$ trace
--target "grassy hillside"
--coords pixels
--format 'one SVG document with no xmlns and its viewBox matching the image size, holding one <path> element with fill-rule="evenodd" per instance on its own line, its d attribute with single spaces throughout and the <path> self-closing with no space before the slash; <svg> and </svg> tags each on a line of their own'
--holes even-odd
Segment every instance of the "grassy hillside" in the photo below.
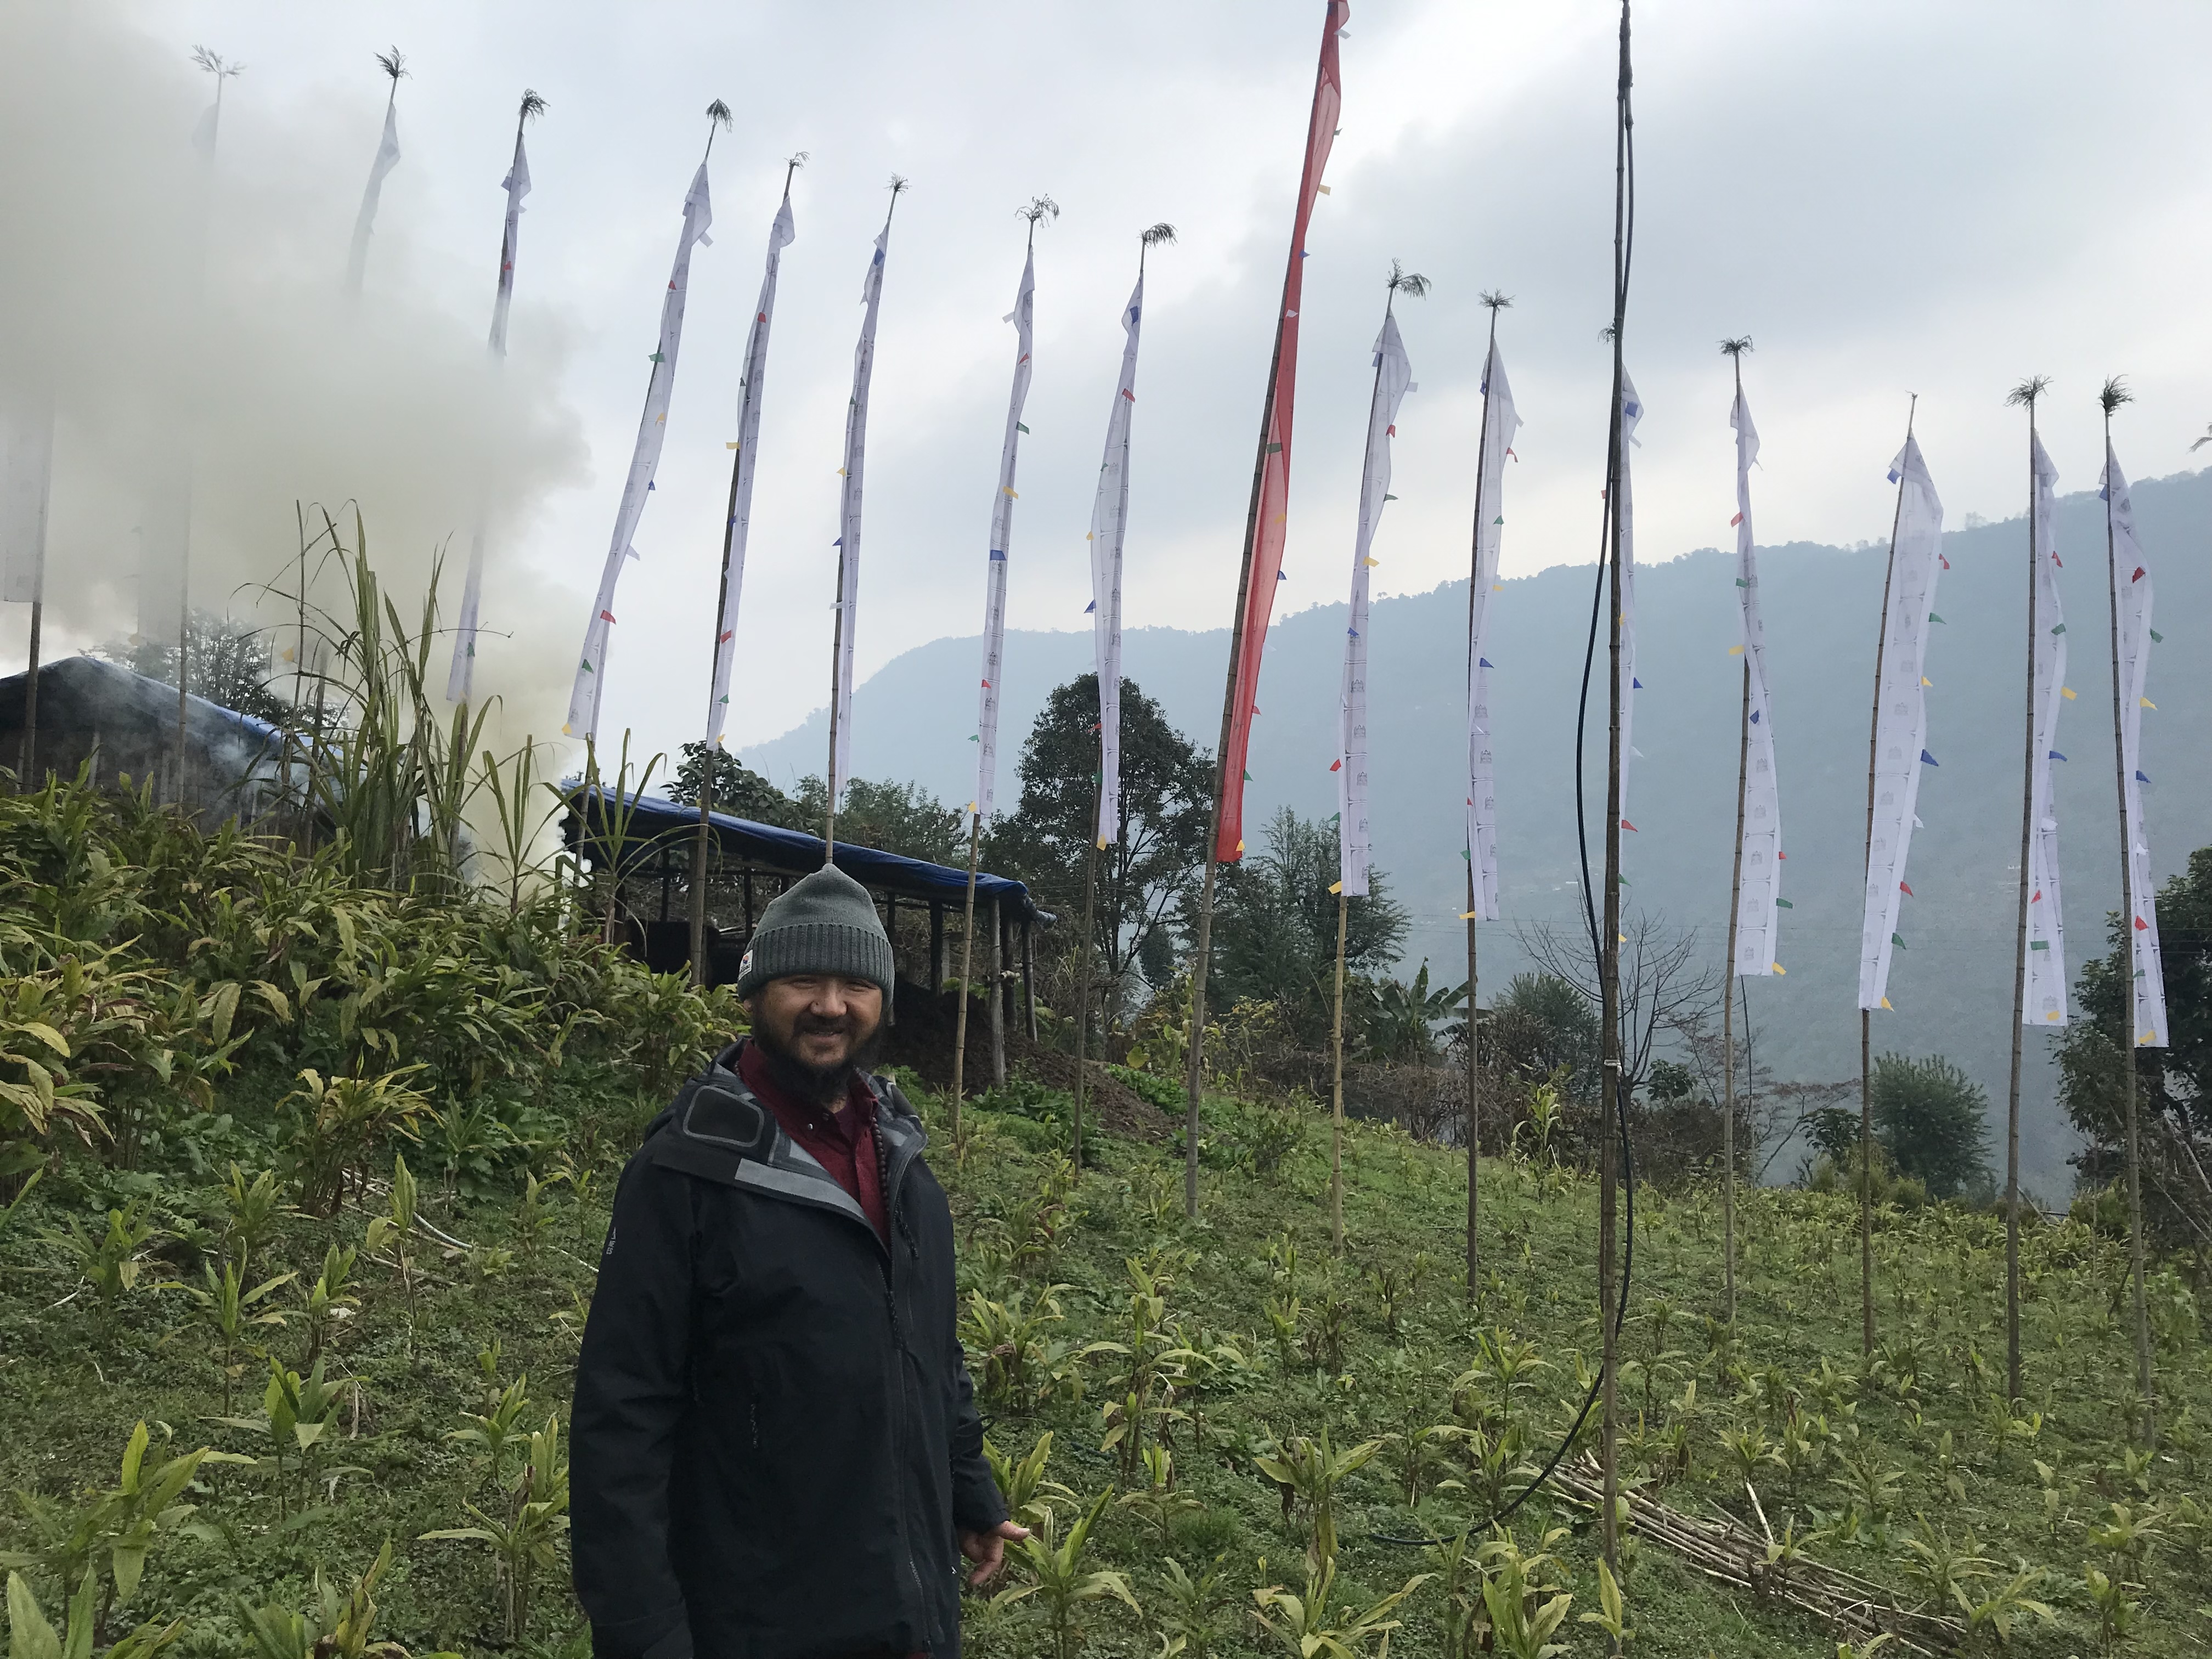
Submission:
<svg viewBox="0 0 2212 1659">
<path fill-rule="evenodd" d="M 38 1098 L 32 1060 L 98 1125 L 27 1133 L 23 1093 L 9 1093 L 0 1152 L 34 1147 L 40 1178 L 0 1227 L 0 1552 L 54 1622 L 89 1565 L 103 1644 L 153 1620 L 183 1654 L 303 1659 L 387 1542 L 392 1554 L 344 1643 L 583 1656 L 589 1642 L 566 1585 L 564 1428 L 571 1372 L 615 1175 L 679 1065 L 732 1016 L 564 933 L 557 910 L 360 888 L 332 862 L 198 838 L 162 818 L 63 794 L 0 806 L 7 1081 Z M 1170 1142 L 1101 1138 L 1080 1180 L 1060 1156 L 1066 1096 L 1022 1078 L 970 1107 L 956 1143 L 943 1097 L 917 1090 L 958 1223 L 970 1359 L 1009 1477 L 1058 1543 L 1103 1498 L 1081 1558 L 1017 1564 L 1005 1598 L 969 1602 L 969 1644 L 983 1656 L 1279 1652 L 1289 1607 L 1255 1590 L 1305 1597 L 1308 1548 L 1334 1535 L 1331 1611 L 1308 1622 L 1372 1651 L 1354 1616 L 1426 1573 L 1382 1621 L 1399 1654 L 1454 1655 L 1493 1617 L 1492 1651 L 1535 1653 L 1515 1618 L 1573 1596 L 1551 1639 L 1591 1656 L 1607 1648 L 1588 1510 L 1547 1492 L 1513 1516 L 1510 1548 L 1482 1525 L 1571 1421 L 1595 1354 L 1593 1186 L 1534 1146 L 1483 1167 L 1485 1267 L 1471 1306 L 1457 1274 L 1464 1161 L 1379 1127 L 1353 1125 L 1346 1141 L 1347 1255 L 1327 1244 L 1327 1122 L 1309 1107 L 1215 1096 L 1208 1105 L 1202 1221 L 1180 1218 L 1180 1158 Z M 1834 1655 L 1838 1632 L 1790 1604 L 1818 1559 L 1936 1612 L 2006 1611 L 2021 1654 L 2191 1653 L 2211 1633 L 2197 1425 L 2212 1412 L 2195 1301 L 2175 1273 L 2156 1278 L 2163 1450 L 2127 1451 L 2130 1352 L 2115 1310 L 2124 1253 L 2079 1222 L 2028 1235 L 2026 1401 L 2002 1402 L 2001 1226 L 1944 1206 L 1881 1216 L 1881 1347 L 1859 1358 L 1855 1212 L 1846 1199 L 1786 1189 L 1746 1196 L 1740 1319 L 1717 1325 L 1718 1224 L 1711 1193 L 1639 1191 L 1621 1387 L 1624 1476 L 1646 1500 L 1626 1552 L 1630 1650 L 1670 1656 Z M 1758 1590 L 1717 1585 L 1654 1536 L 1673 1516 L 1735 1518 L 1759 1540 Z M 414 1227 L 389 1228 L 395 1152 L 419 1185 Z M 219 1264 L 245 1257 L 228 1336 Z"/>
</svg>

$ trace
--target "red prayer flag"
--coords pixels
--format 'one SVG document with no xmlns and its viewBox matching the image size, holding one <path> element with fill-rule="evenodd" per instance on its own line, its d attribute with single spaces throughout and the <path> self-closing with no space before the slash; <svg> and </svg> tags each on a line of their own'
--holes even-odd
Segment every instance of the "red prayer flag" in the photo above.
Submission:
<svg viewBox="0 0 2212 1659">
<path fill-rule="evenodd" d="M 1244 552 L 1244 579 L 1234 687 L 1231 688 L 1228 739 L 1223 757 L 1223 793 L 1214 858 L 1221 862 L 1237 862 L 1243 854 L 1243 807 L 1250 733 L 1249 709 L 1255 705 L 1265 641 L 1285 541 L 1303 270 L 1302 250 L 1341 109 L 1338 33 L 1349 22 L 1349 0 L 1330 0 L 1326 15 L 1278 324 L 1277 347 L 1261 441 L 1261 461 Z"/>
</svg>

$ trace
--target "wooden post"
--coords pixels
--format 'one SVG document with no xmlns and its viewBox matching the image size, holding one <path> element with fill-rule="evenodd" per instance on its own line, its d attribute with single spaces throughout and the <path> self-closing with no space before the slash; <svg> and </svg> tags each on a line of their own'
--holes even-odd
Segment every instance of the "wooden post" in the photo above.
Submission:
<svg viewBox="0 0 2212 1659">
<path fill-rule="evenodd" d="M 1616 1281 L 1618 1133 L 1626 1110 L 1620 1027 L 1620 949 L 1623 747 L 1621 666 L 1624 586 L 1620 483 L 1626 465 L 1622 406 L 1626 380 L 1623 352 L 1627 286 L 1626 176 L 1631 132 L 1630 4 L 1622 0 L 1617 98 L 1616 207 L 1613 367 L 1606 502 L 1609 586 L 1607 779 L 1603 918 L 1599 963 L 1602 1024 L 1599 1268 L 1602 1409 L 1599 1449 L 1601 1481 L 1601 1540 L 1604 1560 L 1617 1572 L 1620 1565 L 1618 1480 L 1618 1289 Z"/>
<path fill-rule="evenodd" d="M 2104 488 L 2107 533 L 2107 565 L 2115 761 L 2122 858 L 2122 981 L 2124 1160 L 2130 1222 L 2130 1272 L 2138 1392 L 2142 1401 L 2141 1443 L 2148 1448 L 2157 1444 L 2157 1426 L 2145 1287 L 2145 1259 L 2140 1180 L 2136 1055 L 2138 1035 L 2135 1016 L 2132 969 L 2136 897 L 2132 866 L 2132 839 L 2136 830 L 2129 811 L 2118 623 L 2120 582 L 2117 570 L 2111 482 L 2113 471 L 2110 432 L 2111 414 L 2130 397 L 2118 378 L 2107 381 L 2101 394 L 2106 453 Z"/>
<path fill-rule="evenodd" d="M 1752 653 L 1753 643 L 1747 634 L 1744 647 L 1739 730 L 1739 768 L 1729 914 L 1726 933 L 1723 1018 L 1723 1321 L 1732 1327 L 1736 1318 L 1736 1256 L 1735 1204 L 1736 1183 L 1735 1029 L 1735 998 L 1732 988 L 1738 972 L 1736 959 L 1740 927 L 1743 836 L 1747 799 Z M 1737 411 L 1741 412 L 1741 355 L 1752 343 L 1745 338 L 1725 341 L 1721 348 L 1732 359 Z"/>
<path fill-rule="evenodd" d="M 994 898 L 990 903 L 990 924 L 993 939 L 992 961 L 989 984 L 989 1029 L 994 1087 L 1003 1086 L 1006 1081 L 1005 1031 L 1006 1021 L 1006 999 L 1002 991 L 1006 950 L 1000 902 Z"/>
<path fill-rule="evenodd" d="M 1034 915 L 1023 919 L 1021 939 L 1021 969 L 1025 1032 L 1030 1043 L 1035 1044 L 1038 1039 L 1033 963 Z"/>
<path fill-rule="evenodd" d="M 1091 835 L 1087 840 L 1085 861 L 1085 894 L 1082 931 L 1078 942 L 1078 979 L 1075 1028 L 1075 1084 L 1073 1105 L 1072 1152 L 1079 1178 L 1082 1154 L 1084 1113 L 1087 1073 L 1097 860 L 1100 849 L 1097 831 L 1103 808 L 1103 751 L 1099 782 L 1094 790 L 1094 809 L 1091 820 Z"/>
<path fill-rule="evenodd" d="M 1872 1149 L 1870 1067 L 1870 1011 L 1861 1008 L 1860 1237 L 1862 1263 L 1863 1355 L 1872 1355 L 1875 1328 L 1872 1285 L 1871 1171 Z M 1870 719 L 1866 821 L 1863 881 L 1871 872 L 1871 843 L 1875 800 L 1881 682 L 1886 650 L 1887 610 L 1893 580 L 1896 543 L 1906 480 L 1901 468 L 1879 625 Z M 1917 395 L 1913 393 L 1908 416 L 1907 444 L 1911 442 Z"/>
<path fill-rule="evenodd" d="M 1333 1249 L 1340 1257 L 1345 1247 L 1343 1213 L 1342 1146 L 1344 1122 L 1343 1078 L 1344 992 L 1349 899 L 1340 883 L 1338 886 L 1338 939 L 1334 975 L 1334 1007 L 1332 1036 L 1332 1066 L 1333 1070 L 1330 1201 Z"/>
<path fill-rule="evenodd" d="M 2010 1048 L 2006 1150 L 2007 1293 L 2006 1304 L 2008 1400 L 2017 1402 L 2023 1395 L 2020 1322 L 2019 1205 L 2019 1132 L 2027 962 L 2034 782 L 2036 772 L 2036 659 L 2039 639 L 2038 605 L 2041 556 L 2036 534 L 2039 491 L 2034 461 L 2037 434 L 2035 405 L 2044 386 L 2039 377 L 2022 383 L 2009 394 L 2008 403 L 2027 406 L 2030 421 L 2027 636 L 2023 788 L 2015 946 L 2015 981 Z"/>
<path fill-rule="evenodd" d="M 957 1140 L 961 1133 L 961 1108 L 963 1091 L 969 1010 L 974 992 L 973 983 L 975 889 L 980 840 L 980 812 L 972 813 L 964 906 L 958 1000 L 957 1006 L 951 1118 L 952 1134 Z"/>
</svg>

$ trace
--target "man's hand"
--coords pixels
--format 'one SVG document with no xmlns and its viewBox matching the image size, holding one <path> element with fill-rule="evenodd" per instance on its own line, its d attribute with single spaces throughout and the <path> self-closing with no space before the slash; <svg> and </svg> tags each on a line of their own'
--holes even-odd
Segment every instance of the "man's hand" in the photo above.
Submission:
<svg viewBox="0 0 2212 1659">
<path fill-rule="evenodd" d="M 993 1577 L 1002 1565 L 1005 1542 L 1024 1540 L 1030 1535 L 1028 1529 L 1010 1521 L 1002 1522 L 993 1531 L 986 1533 L 960 1532 L 958 1540 L 961 1553 L 974 1565 L 969 1581 L 971 1585 L 981 1586 Z"/>
</svg>

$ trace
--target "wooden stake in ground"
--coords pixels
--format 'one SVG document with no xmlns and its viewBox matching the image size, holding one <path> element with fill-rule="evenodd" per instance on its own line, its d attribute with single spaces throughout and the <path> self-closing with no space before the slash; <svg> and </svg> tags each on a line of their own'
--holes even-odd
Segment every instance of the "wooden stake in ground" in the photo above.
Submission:
<svg viewBox="0 0 2212 1659">
<path fill-rule="evenodd" d="M 1337 938 L 1334 975 L 1331 1190 L 1332 1243 L 1338 1255 L 1344 1248 L 1342 1164 L 1344 1012 L 1349 899 L 1369 895 L 1372 845 L 1368 794 L 1370 748 L 1368 688 L 1371 623 L 1370 571 L 1380 562 L 1372 554 L 1391 481 L 1393 442 L 1400 404 L 1412 387 L 1410 363 L 1395 320 L 1395 299 L 1401 292 L 1416 298 L 1425 295 L 1430 283 L 1393 261 L 1386 289 L 1386 310 L 1376 345 L 1370 414 L 1365 434 L 1340 682 L 1336 756 L 1331 765 L 1338 805 L 1339 876 L 1329 890 L 1337 896 Z"/>
<path fill-rule="evenodd" d="M 1862 1264 L 1863 1356 L 1872 1355 L 1875 1330 L 1872 1281 L 1872 1167 L 1870 1010 L 1861 1008 L 1860 1237 Z M 1906 478 L 1903 468 L 1899 468 L 1898 502 L 1893 512 L 1893 535 L 1887 563 L 1875 667 L 1870 726 L 1864 861 L 1869 879 L 1871 876 L 1881 680 L 1887 641 L 1887 619 Z M 1906 441 L 1911 441 L 1917 410 L 1917 392 L 1909 405 Z"/>
<path fill-rule="evenodd" d="M 691 863 L 690 894 L 690 953 L 692 984 L 705 986 L 709 967 L 706 945 L 711 812 L 725 763 L 722 744 L 734 666 L 734 636 L 748 542 L 751 489 L 756 473 L 760 410 L 781 249 L 793 239 L 789 194 L 793 178 L 808 157 L 802 152 L 789 158 L 778 213 L 772 223 L 763 288 L 748 339 L 738 416 L 738 439 L 731 443 L 732 467 L 709 661 L 709 696 L 703 744 L 697 824 Z"/>
<path fill-rule="evenodd" d="M 957 1013 L 951 1112 L 951 1133 L 957 1142 L 961 1137 L 966 1040 L 969 1005 L 971 1000 L 976 878 L 979 857 L 981 813 L 971 812 L 963 926 L 962 955 Z"/>
<path fill-rule="evenodd" d="M 2115 556 L 2111 421 L 2113 412 L 2133 398 L 2122 378 L 2109 378 L 2100 391 L 2106 454 L 2103 492 L 2106 505 L 2113 726 L 2122 870 L 2122 995 L 2124 1154 L 2130 1228 L 2130 1271 L 2138 1393 L 2142 1401 L 2142 1441 L 2147 1447 L 2156 1444 L 2157 1427 L 2145 1285 L 2145 1251 L 2140 1181 L 2136 1058 L 2137 1038 L 2132 969 L 2137 897 L 2133 878 L 2132 837 L 2138 832 L 2129 811 L 2128 767 L 2123 732 L 2123 701 L 2119 617 L 2120 584 Z"/>
<path fill-rule="evenodd" d="M 1212 917 L 1218 865 L 1243 856 L 1242 840 L 1227 850 L 1222 845 L 1228 802 L 1234 781 L 1241 823 L 1241 782 L 1231 778 L 1232 758 L 1241 758 L 1254 710 L 1252 697 L 1239 691 L 1256 672 L 1285 539 L 1294 406 L 1297 329 L 1308 228 L 1342 106 L 1337 39 L 1349 15 L 1348 0 L 1329 0 L 1322 33 L 1316 77 L 1262 414 L 1231 630 L 1220 741 L 1215 751 L 1216 774 L 1192 960 L 1186 1083 L 1185 1212 L 1191 1218 L 1197 1216 L 1200 1100 Z"/>
<path fill-rule="evenodd" d="M 1626 1108 L 1623 1094 L 1620 973 L 1622 793 L 1622 690 L 1623 556 L 1620 486 L 1624 472 L 1625 326 L 1631 259 L 1629 179 L 1632 170 L 1631 5 L 1623 0 L 1620 26 L 1617 118 L 1613 356 L 1606 496 L 1608 577 L 1608 724 L 1604 895 L 1599 958 L 1601 1009 L 1601 1103 L 1600 1190 L 1599 1292 L 1603 1395 L 1600 1444 L 1602 1510 L 1601 1522 L 1603 1558 L 1617 1574 L 1620 1564 L 1616 1286 L 1618 1132 Z"/>
<path fill-rule="evenodd" d="M 1120 842 L 1127 830 L 1121 781 L 1121 597 L 1128 511 L 1136 374 L 1141 337 L 1146 259 L 1152 247 L 1174 244 L 1177 234 L 1173 225 L 1159 222 L 1140 233 L 1139 271 L 1121 316 L 1125 336 L 1088 535 L 1094 644 L 1094 684 L 1098 718 L 1093 727 L 1097 741 L 1092 812 L 1085 840 L 1084 923 L 1079 945 L 1073 1139 L 1079 1178 L 1086 1094 L 1098 858 L 1107 847 Z M 1109 932 L 1119 928 L 1118 909 L 1109 922 Z"/>
<path fill-rule="evenodd" d="M 1478 1020 L 1478 928 L 1481 907 L 1480 880 L 1476 865 L 1479 851 L 1470 840 L 1468 855 L 1466 1037 L 1466 1112 L 1463 1127 L 1468 1165 L 1465 1297 L 1468 1305 L 1474 1306 L 1480 1297 L 1480 1068 Z M 1471 729 L 1478 718 L 1474 704 L 1481 669 L 1476 621 L 1486 602 L 1483 549 L 1489 514 L 1494 517 L 1496 504 L 1485 497 L 1492 428 L 1490 377 L 1496 366 L 1497 313 L 1513 303 L 1503 292 L 1486 291 L 1479 297 L 1490 313 L 1483 386 L 1484 404 L 1478 437 L 1478 465 L 1471 549 L 1469 623 L 1467 667 Z M 1475 769 L 1470 765 L 1470 786 Z"/>
<path fill-rule="evenodd" d="M 1333 1071 L 1330 1202 L 1333 1249 L 1340 1256 L 1345 1248 L 1342 1174 L 1344 1005 L 1349 899 L 1340 881 L 1337 885 L 1337 939 L 1334 975 L 1334 1011 L 1332 1036 L 1332 1066 Z"/>
<path fill-rule="evenodd" d="M 2036 769 L 2038 599 L 2044 550 L 2038 544 L 2039 486 L 2036 473 L 2036 404 L 2049 385 L 2049 377 L 2038 375 L 2021 381 L 2007 397 L 2008 405 L 2027 408 L 2029 417 L 2027 543 L 2027 588 L 2022 807 L 2006 1142 L 2006 1310 L 2008 1400 L 2016 1402 L 2023 1398 L 2020 1318 L 2019 1206 L 2019 1145 L 2021 1093 L 2028 963 L 2028 939 Z"/>
<path fill-rule="evenodd" d="M 1751 677 L 1750 641 L 1744 645 L 1739 744 L 1739 773 L 1735 806 L 1735 826 L 1723 1003 L 1723 1321 L 1732 1326 L 1736 1317 L 1735 1203 L 1736 1182 L 1734 999 L 1729 988 L 1739 970 L 1736 960 L 1741 900 L 1742 858 L 1750 740 Z M 1749 336 L 1723 341 L 1720 349 L 1731 358 L 1737 407 L 1741 408 L 1741 355 L 1753 348 Z"/>
<path fill-rule="evenodd" d="M 908 180 L 894 173 L 889 185 L 890 199 L 863 290 L 866 315 L 856 352 L 841 477 L 841 535 L 838 540 L 837 589 L 835 601 L 824 850 L 824 866 L 834 863 L 838 798 L 846 780 L 842 762 L 849 747 L 851 676 L 850 655 L 855 639 L 866 426 L 883 274 L 887 256 L 888 236 L 897 199 L 908 186 Z"/>
<path fill-rule="evenodd" d="M 971 822 L 963 915 L 963 955 L 957 1015 L 951 1121 L 953 1137 L 959 1139 L 972 955 L 975 899 L 981 817 L 995 810 L 995 776 L 1006 588 L 1019 437 L 1027 429 L 1021 421 L 1030 378 L 1034 316 L 1034 235 L 1039 222 L 1060 212 L 1050 197 L 1040 194 L 1016 212 L 1026 223 L 1024 267 L 1013 312 L 1006 318 L 1017 330 L 1017 351 L 988 547 L 986 600 L 977 732 L 978 757 L 975 793 L 969 805 Z M 942 969 L 933 957 L 933 992 Z"/>
</svg>

